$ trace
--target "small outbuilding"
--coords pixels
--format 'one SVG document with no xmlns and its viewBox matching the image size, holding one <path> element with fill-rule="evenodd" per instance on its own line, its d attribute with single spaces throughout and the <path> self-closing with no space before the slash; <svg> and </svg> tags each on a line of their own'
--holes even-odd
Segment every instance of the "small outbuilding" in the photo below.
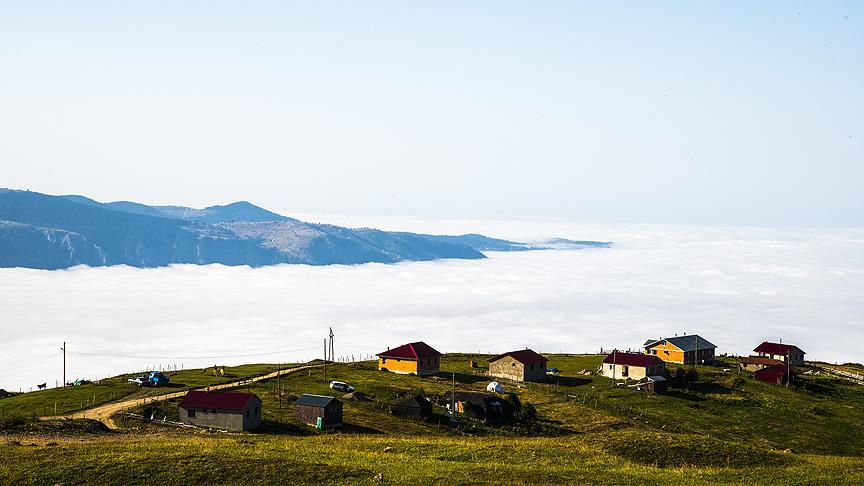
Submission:
<svg viewBox="0 0 864 486">
<path fill-rule="evenodd" d="M 758 353 L 758 356 L 777 360 L 784 363 L 788 360 L 790 365 L 795 366 L 799 366 L 804 364 L 804 358 L 805 352 L 795 345 L 779 343 L 774 343 L 765 341 L 755 348 L 754 352 Z"/>
<path fill-rule="evenodd" d="M 665 365 L 664 361 L 654 355 L 636 353 L 613 351 L 602 362 L 598 371 L 603 376 L 615 379 L 629 379 L 640 380 L 649 376 L 656 376 L 665 374 Z"/>
<path fill-rule="evenodd" d="M 386 351 L 378 354 L 378 369 L 401 374 L 411 374 L 421 376 L 438 374 L 439 370 L 441 353 L 422 341 L 406 344 Z"/>
<path fill-rule="evenodd" d="M 774 365 L 783 364 L 783 362 L 775 359 L 760 357 L 741 357 L 739 360 L 739 369 L 742 371 L 754 372 Z"/>
<path fill-rule="evenodd" d="M 468 392 L 447 392 L 443 398 L 446 407 L 454 413 L 460 413 L 472 419 L 482 421 L 492 425 L 500 425 L 512 419 L 514 411 L 513 406 L 510 402 L 501 397 L 482 393 Z"/>
<path fill-rule="evenodd" d="M 420 396 L 414 396 L 389 407 L 390 412 L 395 415 L 418 418 L 425 419 L 431 417 L 433 414 L 433 406 L 431 402 L 424 397 Z"/>
<path fill-rule="evenodd" d="M 755 378 L 759 381 L 780 385 L 784 385 L 789 382 L 791 370 L 786 364 L 781 363 L 781 364 L 771 366 L 755 371 Z"/>
<path fill-rule="evenodd" d="M 343 422 L 343 405 L 339 400 L 331 396 L 327 396 L 307 394 L 302 394 L 295 403 L 295 417 L 298 422 L 305 424 L 314 426 L 319 429 L 334 428 L 341 427 Z"/>
<path fill-rule="evenodd" d="M 519 382 L 532 381 L 540 381 L 546 379 L 546 366 L 548 359 L 532 350 L 526 349 L 506 353 L 496 356 L 488 360 L 489 364 L 489 375 L 493 377 Z"/>
<path fill-rule="evenodd" d="M 251 430 L 259 426 L 261 422 L 261 400 L 255 395 L 250 393 L 209 392 L 205 391 L 189 391 L 179 403 L 180 421 L 193 425 L 235 431 Z"/>
</svg>

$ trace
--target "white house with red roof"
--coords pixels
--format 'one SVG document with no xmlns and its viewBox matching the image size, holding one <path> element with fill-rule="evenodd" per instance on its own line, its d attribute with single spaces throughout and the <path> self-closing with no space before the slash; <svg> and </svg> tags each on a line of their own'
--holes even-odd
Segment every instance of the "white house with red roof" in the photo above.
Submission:
<svg viewBox="0 0 864 486">
<path fill-rule="evenodd" d="M 422 341 L 405 344 L 378 354 L 378 369 L 401 374 L 412 374 L 421 376 L 437 374 L 439 371 L 441 353 Z"/>
<path fill-rule="evenodd" d="M 548 359 L 541 355 L 530 349 L 521 350 L 508 352 L 494 357 L 488 360 L 489 364 L 489 375 L 495 377 L 507 380 L 520 382 L 529 381 L 540 381 L 546 379 L 546 366 Z"/>
<path fill-rule="evenodd" d="M 633 379 L 638 380 L 649 377 L 656 376 L 662 376 L 665 372 L 665 362 L 655 355 L 651 355 L 640 353 L 613 351 L 602 362 L 598 370 L 601 375 L 615 379 Z"/>
<path fill-rule="evenodd" d="M 761 357 L 782 361 L 784 363 L 788 361 L 790 365 L 803 365 L 805 352 L 795 345 L 765 341 L 753 350 Z"/>
</svg>

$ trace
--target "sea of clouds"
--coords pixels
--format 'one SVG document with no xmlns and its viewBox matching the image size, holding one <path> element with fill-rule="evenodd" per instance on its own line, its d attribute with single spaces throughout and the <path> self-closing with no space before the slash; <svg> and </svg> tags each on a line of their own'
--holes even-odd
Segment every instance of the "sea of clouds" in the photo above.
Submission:
<svg viewBox="0 0 864 486">
<path fill-rule="evenodd" d="M 596 352 L 603 348 L 637 348 L 645 339 L 696 332 L 719 346 L 719 353 L 746 354 L 765 339 L 799 344 L 810 358 L 836 362 L 864 360 L 864 229 L 784 229 L 547 223 L 331 217 L 308 215 L 300 218 L 349 225 L 442 234 L 477 233 L 532 242 L 551 237 L 613 241 L 614 248 L 494 253 L 486 260 L 326 266 L 285 265 L 261 268 L 181 265 L 154 269 L 78 267 L 62 271 L 0 268 L 0 388 L 25 390 L 45 381 L 51 386 L 62 379 L 61 345 L 67 341 L 68 378 L 95 378 L 154 367 L 301 361 L 321 356 L 328 327 L 334 327 L 336 355 L 358 359 L 410 341 L 423 340 L 443 352 L 500 352 L 527 347 L 544 352 Z"/>
</svg>

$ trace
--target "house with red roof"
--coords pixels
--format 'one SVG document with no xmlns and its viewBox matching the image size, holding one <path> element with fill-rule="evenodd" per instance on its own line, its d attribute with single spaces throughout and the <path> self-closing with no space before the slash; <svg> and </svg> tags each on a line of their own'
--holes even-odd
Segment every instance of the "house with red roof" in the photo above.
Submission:
<svg viewBox="0 0 864 486">
<path fill-rule="evenodd" d="M 401 374 L 412 374 L 420 376 L 437 374 L 439 371 L 441 353 L 425 343 L 421 341 L 406 344 L 377 354 L 378 358 L 378 369 Z"/>
<path fill-rule="evenodd" d="M 598 370 L 600 375 L 615 379 L 633 379 L 638 380 L 654 376 L 662 376 L 665 372 L 665 362 L 657 356 L 648 354 L 614 351 L 604 358 Z"/>
<path fill-rule="evenodd" d="M 525 349 L 505 353 L 494 357 L 488 360 L 489 364 L 489 376 L 496 377 L 502 379 L 519 382 L 530 381 L 540 381 L 546 379 L 546 366 L 548 359 L 541 355 L 530 349 Z"/>
<path fill-rule="evenodd" d="M 245 393 L 195 391 L 189 391 L 179 403 L 180 421 L 188 424 L 225 430 L 240 431 L 250 430 L 259 426 L 261 422 L 261 401 L 255 394 Z"/>
<path fill-rule="evenodd" d="M 805 352 L 797 346 L 788 344 L 768 342 L 766 340 L 753 350 L 761 357 L 780 361 L 784 363 L 788 361 L 790 365 L 794 366 L 803 365 Z"/>
</svg>

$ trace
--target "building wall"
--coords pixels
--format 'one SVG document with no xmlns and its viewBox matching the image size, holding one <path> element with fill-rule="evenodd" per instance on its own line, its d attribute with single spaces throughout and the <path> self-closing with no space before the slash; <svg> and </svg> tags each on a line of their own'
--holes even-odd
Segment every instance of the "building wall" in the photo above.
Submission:
<svg viewBox="0 0 864 486">
<path fill-rule="evenodd" d="M 418 365 L 418 369 L 417 374 L 422 376 L 426 375 L 430 375 L 437 374 L 440 368 L 440 357 L 435 357 L 423 358 L 419 360 Z"/>
<path fill-rule="evenodd" d="M 387 370 L 395 373 L 406 374 L 417 374 L 418 370 L 418 363 L 414 360 L 390 358 L 385 358 L 379 357 L 378 366 L 378 370 Z"/>
<path fill-rule="evenodd" d="M 664 342 L 646 349 L 646 354 L 655 355 L 666 362 L 681 364 L 692 364 L 697 362 L 697 350 L 686 352 L 668 342 Z M 698 349 L 698 362 L 709 362 L 714 360 L 715 356 L 715 348 Z"/>
<path fill-rule="evenodd" d="M 663 342 L 657 344 L 646 350 L 646 354 L 650 354 L 655 355 L 665 362 L 684 364 L 685 354 L 681 349 L 667 342 Z"/>
<path fill-rule="evenodd" d="M 631 379 L 638 380 L 648 376 L 661 375 L 665 374 L 665 366 L 660 365 L 649 367 L 641 367 L 618 364 L 614 364 L 601 363 L 601 374 L 606 377 L 618 379 Z M 613 373 L 613 365 L 614 367 L 614 376 Z M 626 370 L 627 376 L 624 375 Z"/>
<path fill-rule="evenodd" d="M 254 396 L 249 402 L 244 410 L 201 409 L 195 408 L 195 417 L 190 417 L 190 410 L 179 408 L 180 421 L 186 423 L 203 427 L 210 427 L 220 429 L 236 431 L 250 430 L 259 426 L 261 422 L 261 401 Z"/>
<path fill-rule="evenodd" d="M 791 365 L 803 365 L 804 361 L 804 353 L 797 349 L 790 350 L 789 359 Z M 764 353 L 759 353 L 759 356 L 774 359 L 781 361 L 785 363 L 787 358 L 787 354 L 782 354 L 776 355 Z"/>
<path fill-rule="evenodd" d="M 299 422 L 313 426 L 317 425 L 317 418 L 321 416 L 324 428 L 333 427 L 338 427 L 342 425 L 343 416 L 342 415 L 342 403 L 334 400 L 326 407 L 315 407 L 304 405 L 295 405 L 295 419 Z"/>
<path fill-rule="evenodd" d="M 509 356 L 506 356 L 489 364 L 489 372 L 490 376 L 508 380 L 520 382 L 527 381 L 541 381 L 546 379 L 546 370 L 543 364 L 526 365 Z"/>
</svg>

